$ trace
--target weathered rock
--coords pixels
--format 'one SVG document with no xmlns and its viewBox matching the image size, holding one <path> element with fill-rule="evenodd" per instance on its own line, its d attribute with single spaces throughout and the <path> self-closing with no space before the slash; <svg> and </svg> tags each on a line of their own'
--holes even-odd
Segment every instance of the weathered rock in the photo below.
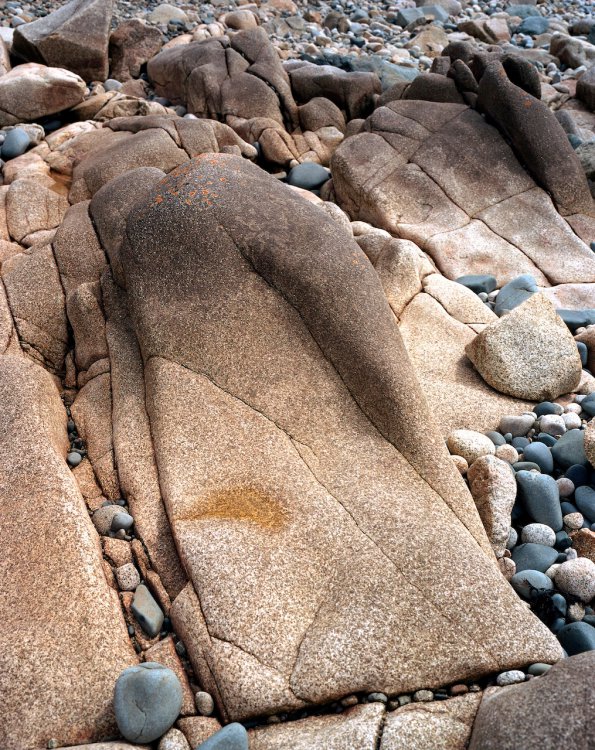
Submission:
<svg viewBox="0 0 595 750">
<path fill-rule="evenodd" d="M 144 23 L 139 19 L 131 19 L 119 25 L 117 29 L 110 35 L 109 42 L 110 73 L 112 77 L 121 82 L 127 81 L 140 75 L 142 65 L 154 56 L 160 51 L 162 43 L 162 37 L 159 30 Z"/>
<path fill-rule="evenodd" d="M 555 398 L 561 394 L 570 392 L 578 385 L 581 374 L 581 362 L 574 339 L 548 299 L 544 295 L 536 294 L 495 323 L 490 325 L 466 347 L 466 353 L 485 380 L 496 389 L 513 396 L 539 401 Z"/>
<path fill-rule="evenodd" d="M 576 96 L 583 101 L 588 108 L 593 112 L 595 112 L 595 66 L 593 66 L 588 70 L 579 78 L 576 89 Z"/>
<path fill-rule="evenodd" d="M 44 17 L 15 29 L 12 48 L 13 54 L 27 61 L 65 68 L 75 73 L 88 82 L 95 80 L 104 81 L 108 75 L 108 38 L 114 2 L 110 0 L 71 0 L 70 2 Z"/>
<path fill-rule="evenodd" d="M 375 271 L 346 228 L 247 161 L 224 155 L 197 158 L 162 180 L 130 213 L 120 253 L 130 308 L 143 357 L 147 406 L 161 487 L 175 539 L 192 583 L 172 605 L 171 617 L 185 644 L 202 688 L 212 694 L 226 718 L 234 719 L 298 708 L 306 701 L 323 702 L 359 690 L 393 693 L 439 684 L 560 655 L 558 643 L 526 609 L 499 572 L 472 501 L 433 426 Z M 409 526 L 413 504 L 438 534 L 408 537 L 407 550 L 398 540 Z M 498 594 L 487 600 L 468 579 L 471 570 Z M 422 635 L 416 623 L 421 606 L 426 624 Z M 432 665 L 415 655 L 432 648 Z M 412 670 L 394 669 L 408 660 Z M 355 586 L 354 565 L 362 572 Z M 401 593 L 395 610 L 394 587 Z"/>
<path fill-rule="evenodd" d="M 381 731 L 381 727 L 385 712 L 384 706 L 378 702 L 365 705 L 358 705 L 341 714 L 307 718 L 302 720 L 252 730 L 248 733 L 250 750 L 283 750 L 290 747 L 294 750 L 308 750 L 319 747 L 331 750 L 375 750 Z"/>
<path fill-rule="evenodd" d="M 522 746 L 525 750 L 532 750 L 547 747 L 563 747 L 570 744 L 578 750 L 588 750 L 591 740 L 590 727 L 595 717 L 595 711 L 589 681 L 595 665 L 595 653 L 586 653 L 558 662 L 544 675 L 530 682 L 501 689 L 489 689 L 485 693 L 476 718 L 470 743 L 469 750 L 512 750 Z M 526 721 L 529 715 L 532 721 Z"/>
<path fill-rule="evenodd" d="M 484 456 L 473 462 L 467 473 L 471 491 L 487 534 L 489 539 L 496 554 L 503 553 L 506 547 L 509 533 L 511 513 L 516 497 L 517 489 L 514 473 L 507 463 L 494 456 Z"/>
<path fill-rule="evenodd" d="M 0 77 L 0 127 L 33 120 L 68 109 L 82 101 L 85 91 L 84 81 L 77 75 L 64 69 L 30 63 L 15 67 L 8 73 Z"/>
<path fill-rule="evenodd" d="M 113 686 L 120 670 L 136 662 L 115 592 L 107 586 L 97 536 L 75 481 L 64 460 L 67 449 L 66 414 L 51 377 L 38 366 L 20 357 L 0 356 L 0 445 L 0 529 L 2 552 L 0 566 L 3 583 L 0 606 L 3 627 L 0 636 L 0 699 L 3 705 L 0 726 L 0 745 L 7 750 L 46 747 L 50 738 L 59 738 L 64 745 L 104 740 L 114 736 L 116 727 L 111 705 Z"/>
</svg>

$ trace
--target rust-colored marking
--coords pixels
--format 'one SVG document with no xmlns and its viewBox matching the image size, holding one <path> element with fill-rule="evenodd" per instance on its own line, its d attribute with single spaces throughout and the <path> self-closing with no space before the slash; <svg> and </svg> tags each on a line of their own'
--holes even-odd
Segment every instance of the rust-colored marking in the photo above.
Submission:
<svg viewBox="0 0 595 750">
<path fill-rule="evenodd" d="M 270 494 L 260 489 L 246 485 L 239 485 L 230 488 L 213 491 L 197 501 L 193 510 L 183 515 L 179 520 L 188 520 L 197 521 L 211 519 L 217 519 L 253 523 L 260 527 L 277 533 L 285 526 L 289 519 L 289 515 L 286 509 L 282 507 L 278 500 Z"/>
</svg>

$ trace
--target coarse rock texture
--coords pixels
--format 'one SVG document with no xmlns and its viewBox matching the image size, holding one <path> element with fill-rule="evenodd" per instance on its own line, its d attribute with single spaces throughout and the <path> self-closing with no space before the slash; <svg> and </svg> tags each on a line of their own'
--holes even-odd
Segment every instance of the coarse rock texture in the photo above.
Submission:
<svg viewBox="0 0 595 750">
<path fill-rule="evenodd" d="M 28 63 L 14 68 L 8 73 L 0 77 L 0 127 L 33 120 L 68 109 L 82 101 L 85 93 L 85 83 L 77 74 L 58 67 L 50 67 L 34 63 Z"/>
<path fill-rule="evenodd" d="M 75 73 L 88 82 L 96 80 L 104 81 L 108 74 L 108 41 L 110 24 L 115 0 L 73 0 L 44 17 L 16 29 L 13 38 L 12 53 L 25 61 L 65 68 Z"/>
<path fill-rule="evenodd" d="M 379 750 L 411 750 L 415 748 L 430 750 L 466 750 L 476 713 L 481 700 L 481 694 L 470 694 L 442 702 L 420 704 L 416 703 L 409 704 L 386 716 Z"/>
<path fill-rule="evenodd" d="M 319 747 L 328 750 L 373 750 L 377 748 L 385 713 L 385 706 L 380 703 L 354 706 L 343 714 L 308 718 L 303 720 L 256 729 L 249 732 L 249 750 L 284 750 L 288 748 L 295 750 L 308 750 Z"/>
<path fill-rule="evenodd" d="M 520 747 L 526 750 L 537 750 L 545 747 L 560 748 L 570 745 L 578 750 L 589 750 L 592 743 L 591 728 L 595 719 L 595 699 L 592 689 L 592 677 L 595 664 L 595 652 L 591 651 L 567 658 L 555 665 L 544 675 L 526 684 L 515 685 L 505 688 L 493 688 L 486 691 L 477 714 L 468 750 L 515 750 Z"/>
<path fill-rule="evenodd" d="M 554 638 L 529 614 L 500 575 L 472 501 L 436 433 L 375 271 L 348 232 L 316 207 L 239 157 L 209 154 L 175 170 L 155 185 L 130 213 L 120 254 L 131 312 L 144 361 L 147 404 L 161 489 L 176 543 L 193 586 L 172 606 L 172 616 L 204 688 L 213 693 L 224 716 L 233 719 L 301 707 L 307 701 L 324 702 L 357 690 L 397 693 L 524 664 L 530 659 L 556 660 L 561 652 Z M 439 533 L 412 538 L 407 531 L 414 497 L 417 509 Z M 489 603 L 467 579 L 470 569 L 491 588 Z M 366 572 L 354 586 L 353 565 Z M 423 636 L 416 624 L 422 610 L 426 625 Z M 431 665 L 419 656 L 430 648 L 434 656 Z M 396 541 L 407 533 L 408 552 Z M 391 591 L 401 591 L 397 608 Z"/>
<path fill-rule="evenodd" d="M 484 329 L 466 348 L 467 355 L 486 382 L 499 391 L 515 397 L 538 401 L 551 400 L 565 393 L 572 392 L 579 384 L 582 368 L 579 354 L 573 338 L 566 325 L 556 312 L 552 303 L 543 294 L 536 294 L 496 322 Z"/>
<path fill-rule="evenodd" d="M 0 532 L 2 539 L 0 610 L 4 626 L 0 635 L 0 699 L 3 707 L 0 725 L 0 745 L 7 750 L 46 747 L 50 738 L 58 738 L 65 745 L 108 739 L 117 733 L 111 704 L 114 681 L 122 669 L 136 662 L 115 592 L 108 587 L 104 574 L 99 543 L 76 483 L 64 461 L 67 450 L 66 415 L 51 377 L 39 366 L 21 357 L 0 356 L 0 422 L 2 433 L 0 456 Z"/>
<path fill-rule="evenodd" d="M 523 273 L 531 273 L 540 285 L 595 281 L 595 259 L 591 251 L 556 210 L 549 196 L 533 182 L 501 135 L 475 111 L 462 104 L 399 100 L 378 108 L 363 124 L 361 132 L 346 139 L 336 150 L 331 161 L 334 193 L 340 206 L 353 218 L 367 221 L 396 235 L 413 241 L 430 255 L 441 272 L 451 279 L 470 273 L 492 272 L 500 285 Z M 559 262 L 559 247 L 564 247 L 564 263 Z M 592 200 L 590 206 L 581 206 L 581 210 L 593 214 Z"/>
<path fill-rule="evenodd" d="M 514 473 L 508 464 L 495 456 L 485 455 L 473 462 L 467 473 L 471 493 L 475 501 L 479 514 L 495 553 L 499 557 L 503 554 L 509 535 L 511 512 L 516 499 L 517 489 Z"/>
</svg>

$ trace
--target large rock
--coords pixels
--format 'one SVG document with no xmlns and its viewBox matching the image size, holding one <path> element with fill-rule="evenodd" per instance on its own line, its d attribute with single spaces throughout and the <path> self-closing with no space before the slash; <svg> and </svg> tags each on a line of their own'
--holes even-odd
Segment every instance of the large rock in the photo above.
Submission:
<svg viewBox="0 0 595 750">
<path fill-rule="evenodd" d="M 64 67 L 80 76 L 87 82 L 95 80 L 104 81 L 108 74 L 108 40 L 114 0 L 72 0 L 50 14 L 31 23 L 23 25 L 15 29 L 12 47 L 13 54 L 27 61 L 41 63 L 50 66 Z"/>
<path fill-rule="evenodd" d="M 144 23 L 139 19 L 134 18 L 121 24 L 110 36 L 109 41 L 110 73 L 112 77 L 122 82 L 139 77 L 142 65 L 158 53 L 162 45 L 162 36 L 159 30 Z"/>
<path fill-rule="evenodd" d="M 571 746 L 577 750 L 589 750 L 592 746 L 592 727 L 595 720 L 595 704 L 592 688 L 592 677 L 595 666 L 595 652 L 591 651 L 569 658 L 558 663 L 544 675 L 528 683 L 486 691 L 476 717 L 469 750 L 515 750 L 521 747 L 525 750 L 538 750 Z"/>
<path fill-rule="evenodd" d="M 543 294 L 536 294 L 480 333 L 466 348 L 466 353 L 484 380 L 501 392 L 517 397 L 537 401 L 552 400 L 558 396 L 573 391 L 580 381 L 582 367 L 576 344 L 566 325 L 557 314 L 553 305 Z"/>
<path fill-rule="evenodd" d="M 491 273 L 497 277 L 499 286 L 524 273 L 531 273 L 540 285 L 595 281 L 595 256 L 558 213 L 548 195 L 536 186 L 499 133 L 476 112 L 461 104 L 399 100 L 379 108 L 365 121 L 362 132 L 347 138 L 336 150 L 330 163 L 337 202 L 354 219 L 361 219 L 417 244 L 431 256 L 440 271 L 452 279 L 471 273 Z M 560 262 L 560 247 L 564 247 L 564 262 Z M 544 154 L 543 158 L 555 161 L 554 157 Z"/>
<path fill-rule="evenodd" d="M 61 68 L 31 63 L 17 66 L 0 78 L 0 127 L 33 120 L 68 109 L 81 102 L 85 93 L 85 82 L 77 75 Z"/>
<path fill-rule="evenodd" d="M 394 694 L 560 657 L 558 641 L 527 610 L 501 576 L 473 504 L 434 427 L 376 273 L 347 230 L 315 206 L 249 163 L 236 157 L 209 154 L 177 169 L 148 191 L 130 213 L 120 254 L 130 308 L 143 357 L 147 406 L 161 490 L 176 543 L 191 583 L 175 600 L 170 615 L 187 648 L 200 684 L 214 695 L 225 718 L 236 719 L 299 708 L 307 702 L 327 702 L 351 692 L 379 690 Z M 423 516 L 426 534 L 411 535 L 413 518 Z"/>
<path fill-rule="evenodd" d="M 120 671 L 136 662 L 116 593 L 107 586 L 98 539 L 76 482 L 64 461 L 68 447 L 65 411 L 51 377 L 38 366 L 22 358 L 0 356 L 0 573 L 3 583 L 0 593 L 0 609 L 3 625 L 0 635 L 0 699 L 2 706 L 0 745 L 7 750 L 47 747 L 50 739 L 56 738 L 63 745 L 111 739 L 117 732 L 112 706 L 113 685 Z"/>
</svg>

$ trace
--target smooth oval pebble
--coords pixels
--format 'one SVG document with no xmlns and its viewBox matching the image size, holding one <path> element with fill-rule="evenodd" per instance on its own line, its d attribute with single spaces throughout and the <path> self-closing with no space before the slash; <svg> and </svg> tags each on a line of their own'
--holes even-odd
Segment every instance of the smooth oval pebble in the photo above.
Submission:
<svg viewBox="0 0 595 750">
<path fill-rule="evenodd" d="M 523 598 L 528 600 L 532 597 L 532 592 L 549 591 L 553 590 L 553 582 L 549 577 L 540 571 L 532 570 L 526 570 L 516 574 L 511 578 L 510 582 L 515 591 Z"/>
<path fill-rule="evenodd" d="M 499 674 L 496 679 L 497 685 L 500 686 L 505 686 L 519 683 L 524 682 L 526 678 L 525 673 L 519 670 L 509 670 Z"/>
<path fill-rule="evenodd" d="M 123 512 L 119 512 L 113 517 L 111 525 L 111 531 L 118 531 L 122 529 L 127 531 L 133 526 L 134 522 L 134 518 L 127 513 Z"/>
<path fill-rule="evenodd" d="M 581 621 L 568 624 L 561 628 L 557 635 L 561 644 L 570 657 L 571 656 L 588 651 L 595 650 L 595 628 L 587 623 Z"/>
<path fill-rule="evenodd" d="M 23 128 L 14 128 L 7 133 L 0 152 L 1 158 L 4 160 L 9 160 L 17 157 L 25 153 L 31 142 L 29 134 Z"/>
<path fill-rule="evenodd" d="M 538 465 L 541 471 L 546 474 L 551 474 L 554 468 L 554 461 L 550 450 L 544 443 L 538 442 L 534 442 L 527 446 L 526 446 L 523 452 L 525 461 L 532 462 Z"/>
<path fill-rule="evenodd" d="M 195 695 L 195 705 L 200 716 L 211 716 L 214 710 L 214 701 L 212 696 L 208 692 L 202 691 L 198 691 Z"/>
<path fill-rule="evenodd" d="M 197 746 L 196 750 L 249 750 L 247 730 L 240 723 L 231 723 L 220 730 L 210 737 L 204 742 Z"/>
<path fill-rule="evenodd" d="M 551 669 L 552 665 L 544 663 L 533 663 L 528 669 L 528 674 L 535 676 L 539 676 L 544 674 Z"/>
<path fill-rule="evenodd" d="M 287 184 L 309 190 L 317 189 L 331 177 L 329 170 L 318 164 L 310 162 L 305 162 L 292 168 L 289 172 L 287 178 Z"/>
<path fill-rule="evenodd" d="M 183 693 L 179 679 L 171 669 L 154 662 L 147 662 L 126 669 L 121 673 L 116 682 L 114 693 L 114 710 L 119 730 L 126 739 L 139 744 L 152 742 L 162 736 L 175 722 L 179 714 L 183 700 Z"/>
<path fill-rule="evenodd" d="M 82 460 L 82 456 L 77 452 L 73 451 L 74 452 L 69 452 L 67 456 L 67 460 L 68 464 L 72 467 L 76 467 L 80 464 Z"/>
<path fill-rule="evenodd" d="M 556 540 L 556 533 L 548 525 L 537 523 L 533 523 L 523 527 L 521 534 L 521 540 L 525 543 L 534 543 L 550 547 L 554 547 Z"/>
</svg>

